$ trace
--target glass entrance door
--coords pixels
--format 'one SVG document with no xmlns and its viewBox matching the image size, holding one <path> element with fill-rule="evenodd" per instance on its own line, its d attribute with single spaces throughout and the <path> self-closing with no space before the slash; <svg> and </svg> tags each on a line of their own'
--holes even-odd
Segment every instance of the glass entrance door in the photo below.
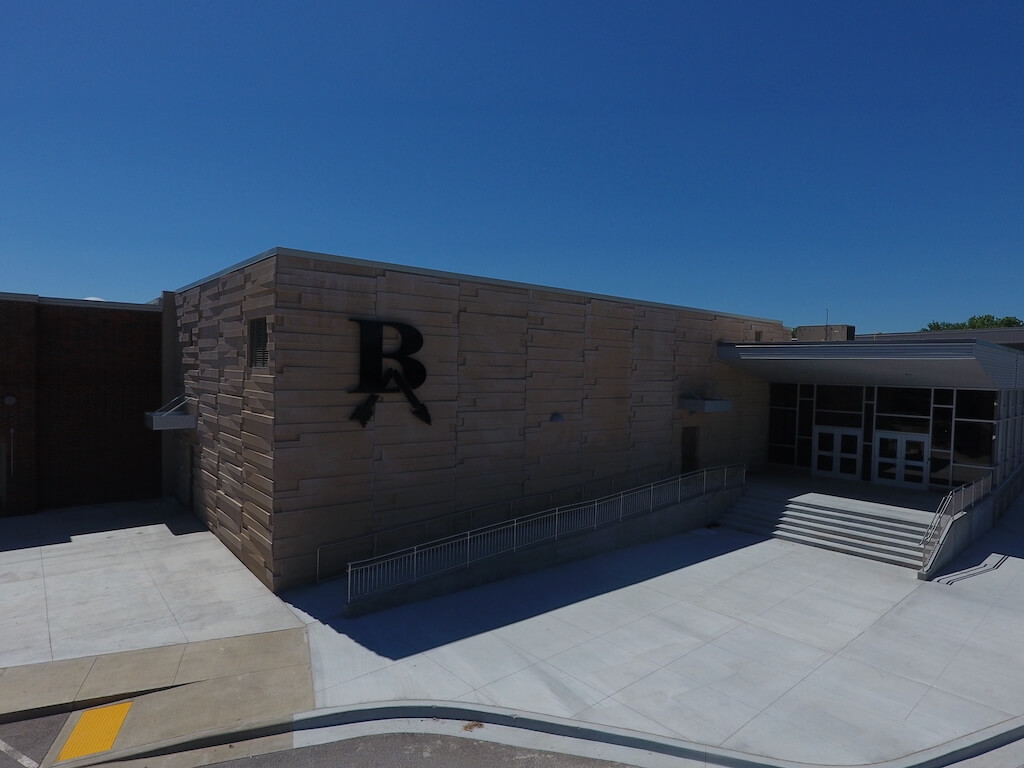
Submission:
<svg viewBox="0 0 1024 768">
<path fill-rule="evenodd" d="M 877 432 L 875 440 L 875 453 L 876 459 L 874 476 L 877 481 L 915 488 L 928 487 L 928 461 L 930 446 L 928 435 L 913 433 Z"/>
<path fill-rule="evenodd" d="M 854 480 L 860 480 L 860 455 L 861 431 L 856 429 L 829 427 L 814 427 L 814 453 L 812 466 L 815 474 Z"/>
</svg>

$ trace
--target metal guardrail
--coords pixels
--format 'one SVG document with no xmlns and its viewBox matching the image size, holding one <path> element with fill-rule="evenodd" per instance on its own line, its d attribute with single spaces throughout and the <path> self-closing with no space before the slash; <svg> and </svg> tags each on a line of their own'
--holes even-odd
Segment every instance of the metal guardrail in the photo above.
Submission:
<svg viewBox="0 0 1024 768">
<path fill-rule="evenodd" d="M 570 504 L 469 531 L 383 555 L 348 563 L 348 603 L 469 565 L 478 561 L 570 535 L 618 523 L 627 518 L 730 488 L 741 487 L 745 481 L 745 465 L 734 465 L 697 471 L 590 501 Z"/>
<path fill-rule="evenodd" d="M 961 517 L 976 503 L 992 491 L 993 475 L 989 474 L 979 480 L 959 487 L 949 492 L 940 502 L 929 526 L 921 540 L 922 550 L 922 571 L 926 571 L 930 566 L 953 521 Z"/>
<path fill-rule="evenodd" d="M 543 493 L 460 510 L 378 530 L 362 536 L 324 543 L 318 546 L 316 552 L 316 581 L 346 574 L 348 560 L 353 557 L 365 559 L 393 552 L 408 546 L 410 541 L 432 541 L 532 513 L 574 503 L 610 493 L 612 489 L 637 487 L 663 475 L 663 466 L 649 465 Z M 327 564 L 340 562 L 342 567 L 334 568 Z M 338 553 L 348 553 L 339 559 Z"/>
</svg>

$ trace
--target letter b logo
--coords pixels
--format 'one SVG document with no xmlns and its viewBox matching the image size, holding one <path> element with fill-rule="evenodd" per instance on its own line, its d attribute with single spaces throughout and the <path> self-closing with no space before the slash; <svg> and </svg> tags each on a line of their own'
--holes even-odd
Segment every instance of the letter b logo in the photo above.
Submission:
<svg viewBox="0 0 1024 768">
<path fill-rule="evenodd" d="M 389 387 L 384 375 L 383 362 L 385 358 L 396 361 L 402 376 L 410 389 L 415 389 L 422 385 L 426 378 L 426 370 L 423 364 L 410 357 L 423 347 L 423 335 L 413 326 L 403 323 L 349 318 L 360 325 L 360 359 L 359 386 L 351 392 L 364 393 L 379 393 L 400 391 L 397 386 Z M 384 349 L 384 327 L 391 328 L 398 332 L 400 341 L 397 349 L 388 353 Z"/>
</svg>

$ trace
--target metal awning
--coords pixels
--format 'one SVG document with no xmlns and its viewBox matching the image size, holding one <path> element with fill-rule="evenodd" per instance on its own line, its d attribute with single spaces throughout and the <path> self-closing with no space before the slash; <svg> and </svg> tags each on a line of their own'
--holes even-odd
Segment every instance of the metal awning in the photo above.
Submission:
<svg viewBox="0 0 1024 768">
<path fill-rule="evenodd" d="M 1024 354 L 1002 345 L 968 339 L 956 341 L 932 342 L 847 341 L 814 343 L 790 342 L 756 344 L 736 343 L 718 343 L 718 359 L 760 378 L 775 382 L 856 385 L 990 389 L 1024 389 Z"/>
<path fill-rule="evenodd" d="M 145 413 L 145 423 L 149 429 L 157 431 L 193 429 L 197 427 L 197 414 L 189 411 L 189 403 L 196 399 L 185 395 L 180 395 L 167 403 L 156 411 Z"/>
</svg>

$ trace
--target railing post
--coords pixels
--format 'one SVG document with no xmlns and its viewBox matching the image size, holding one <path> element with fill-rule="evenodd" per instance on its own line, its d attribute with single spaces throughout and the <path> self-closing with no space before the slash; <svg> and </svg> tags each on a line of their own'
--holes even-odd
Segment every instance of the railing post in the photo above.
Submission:
<svg viewBox="0 0 1024 768">
<path fill-rule="evenodd" d="M 424 578 L 428 578 L 442 566 L 442 570 L 455 566 L 458 540 L 464 537 L 466 550 L 463 561 L 466 567 L 475 562 L 473 555 L 474 537 L 479 538 L 482 557 L 489 557 L 496 546 L 503 552 L 508 552 L 507 524 L 511 523 L 512 532 L 511 551 L 518 551 L 518 518 L 514 517 L 499 529 L 489 530 L 486 534 L 476 529 L 444 538 L 443 545 L 437 542 L 415 545 L 398 553 L 387 555 L 377 555 L 381 538 L 375 533 L 371 538 L 374 557 L 363 566 L 349 562 L 345 566 L 348 578 L 347 597 L 349 602 L 396 586 L 403 581 L 406 574 L 412 575 L 412 582 L 418 582 L 420 575 L 420 560 L 427 552 L 430 562 L 423 564 Z M 662 496 L 655 497 L 655 488 L 667 488 L 668 480 L 650 483 L 591 503 L 593 519 L 592 526 L 595 531 L 604 520 L 600 504 L 610 504 L 616 495 L 619 500 L 618 522 L 623 522 L 626 515 L 626 497 L 630 498 L 630 515 L 654 511 L 661 502 Z M 558 540 L 563 532 L 559 529 L 567 512 L 558 506 L 530 522 L 539 523 L 550 514 L 554 517 L 553 539 Z M 571 512 L 580 516 L 566 520 L 566 534 L 587 529 L 582 523 L 584 509 L 574 507 Z M 686 477 L 688 499 L 693 497 L 691 485 L 697 472 L 676 476 L 677 504 L 682 502 L 682 480 Z M 712 480 L 715 489 L 721 482 L 728 486 L 728 466 L 723 466 L 712 470 L 722 474 L 722 480 Z M 972 487 L 972 498 L 981 495 L 991 480 L 987 478 L 978 482 L 978 491 Z M 700 471 L 703 494 L 709 493 L 708 468 Z M 633 503 L 645 489 L 649 495 L 647 509 Z M 318 576 L 322 566 L 322 548 L 318 546 L 316 555 Z M 966 486 L 956 495 L 962 499 L 966 498 Z M 746 465 L 736 465 L 742 478 Z M 529 543 L 538 542 L 547 539 L 542 535 Z M 412 558 L 411 566 L 404 563 L 407 556 Z M 515 502 L 508 502 L 510 511 L 514 511 Z M 422 524 L 426 535 L 429 520 Z"/>
</svg>

